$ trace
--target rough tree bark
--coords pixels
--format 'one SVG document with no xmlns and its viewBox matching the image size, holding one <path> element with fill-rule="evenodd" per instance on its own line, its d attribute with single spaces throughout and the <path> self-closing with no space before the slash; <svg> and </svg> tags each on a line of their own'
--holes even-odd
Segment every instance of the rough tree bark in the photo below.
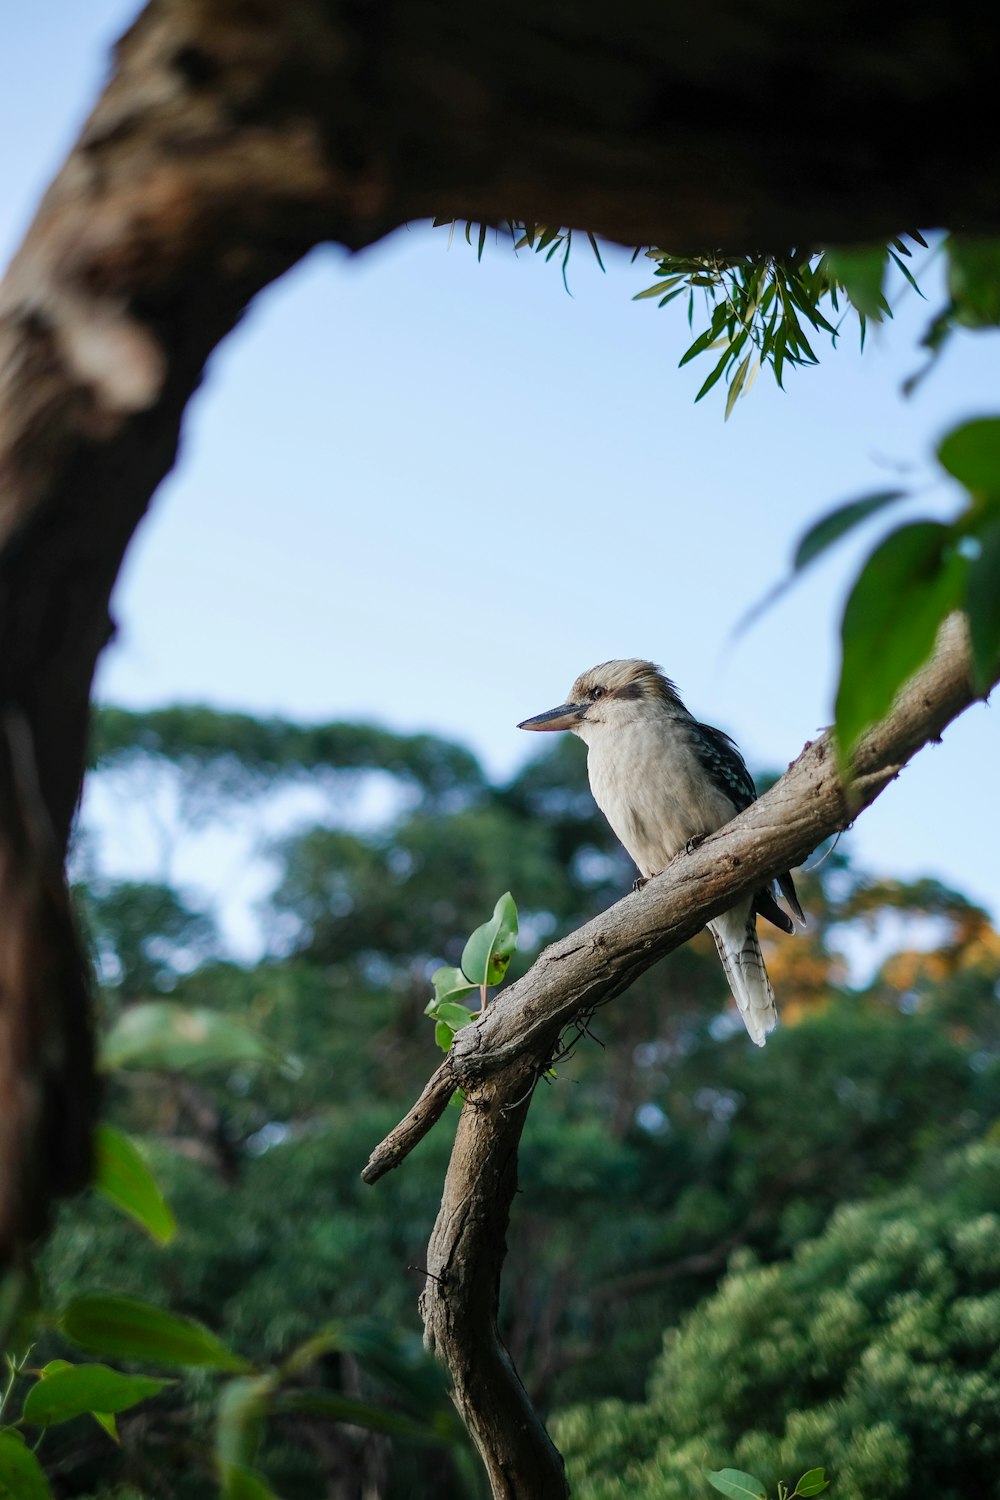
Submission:
<svg viewBox="0 0 1000 1500">
<path fill-rule="evenodd" d="M 914 0 L 903 14 L 850 0 L 831 15 L 793 0 L 680 0 L 668 9 L 649 0 L 548 6 L 503 0 L 462 7 L 443 0 L 152 0 L 117 49 L 113 76 L 36 218 L 0 290 L 0 1259 L 43 1230 L 49 1198 L 86 1181 L 93 1092 L 84 969 L 60 869 L 81 779 L 94 660 L 109 636 L 108 598 L 127 542 L 174 457 L 183 411 L 211 351 L 257 292 L 323 239 L 360 249 L 407 220 L 438 214 L 578 225 L 619 241 L 698 251 L 857 241 L 913 227 L 997 228 L 997 138 L 990 118 L 1000 25 L 974 0 Z"/>
<path fill-rule="evenodd" d="M 438 1119 L 456 1086 L 466 1093 L 440 1209 L 428 1249 L 427 1278 L 421 1301 L 427 1341 L 450 1370 L 454 1397 L 484 1461 L 495 1500 L 557 1500 L 568 1493 L 561 1459 L 530 1404 L 498 1331 L 499 1289 L 510 1209 L 517 1183 L 517 1148 L 535 1084 L 559 1050 L 561 1040 L 666 953 L 678 947 L 741 894 L 782 870 L 797 867 L 823 839 L 847 827 L 895 778 L 913 755 L 973 701 L 965 620 L 956 614 L 943 627 L 935 655 L 900 694 L 888 718 L 863 740 L 855 756 L 850 783 L 842 781 L 829 735 L 809 745 L 768 793 L 690 855 L 682 854 L 655 880 L 545 951 L 526 976 L 498 996 L 481 1019 L 462 1030 L 413 1109 L 373 1154 L 362 1175 L 370 1184 L 398 1165 Z"/>
</svg>

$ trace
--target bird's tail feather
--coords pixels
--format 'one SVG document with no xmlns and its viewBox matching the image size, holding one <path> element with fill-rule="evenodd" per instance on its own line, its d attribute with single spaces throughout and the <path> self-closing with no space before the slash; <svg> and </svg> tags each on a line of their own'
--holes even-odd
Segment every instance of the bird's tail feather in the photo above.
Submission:
<svg viewBox="0 0 1000 1500">
<path fill-rule="evenodd" d="M 708 924 L 713 936 L 731 989 L 750 1037 L 759 1046 L 764 1046 L 767 1034 L 778 1024 L 773 991 L 765 967 L 752 915 L 745 919 L 739 910 L 725 913 Z"/>
</svg>

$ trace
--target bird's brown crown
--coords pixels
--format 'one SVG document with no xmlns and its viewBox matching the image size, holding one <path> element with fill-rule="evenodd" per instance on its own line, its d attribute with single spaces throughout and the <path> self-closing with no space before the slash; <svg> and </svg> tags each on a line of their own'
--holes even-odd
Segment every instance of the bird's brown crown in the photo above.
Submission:
<svg viewBox="0 0 1000 1500">
<path fill-rule="evenodd" d="M 624 659 L 605 662 L 588 670 L 576 679 L 570 693 L 569 702 L 582 703 L 596 697 L 613 696 L 624 699 L 644 699 L 664 702 L 672 705 L 679 704 L 680 700 L 675 686 L 653 662 L 636 659 Z"/>
</svg>

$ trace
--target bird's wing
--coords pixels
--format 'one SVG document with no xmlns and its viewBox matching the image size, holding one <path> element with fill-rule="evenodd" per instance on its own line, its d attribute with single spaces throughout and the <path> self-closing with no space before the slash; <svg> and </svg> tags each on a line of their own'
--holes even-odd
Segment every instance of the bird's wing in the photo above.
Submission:
<svg viewBox="0 0 1000 1500">
<path fill-rule="evenodd" d="M 806 918 L 799 901 L 791 874 L 786 872 L 777 876 L 777 883 L 783 896 L 803 927 L 807 925 Z"/>
<path fill-rule="evenodd" d="M 794 931 L 795 925 L 793 921 L 778 903 L 773 894 L 770 885 L 759 889 L 754 895 L 754 912 L 781 930 L 789 934 Z"/>
<path fill-rule="evenodd" d="M 753 779 L 737 746 L 725 733 L 709 725 L 696 723 L 693 739 L 695 754 L 708 775 L 724 790 L 740 812 L 756 800 L 757 792 Z"/>
<path fill-rule="evenodd" d="M 698 723 L 696 727 L 695 752 L 701 764 L 718 785 L 722 785 L 739 812 L 744 810 L 758 797 L 755 783 L 737 746 L 726 734 L 710 725 Z M 781 930 L 792 933 L 794 925 L 778 905 L 768 887 L 755 895 L 756 911 Z M 798 899 L 792 877 L 787 871 L 777 876 L 777 885 L 789 906 L 802 925 L 806 926 L 806 919 Z"/>
</svg>

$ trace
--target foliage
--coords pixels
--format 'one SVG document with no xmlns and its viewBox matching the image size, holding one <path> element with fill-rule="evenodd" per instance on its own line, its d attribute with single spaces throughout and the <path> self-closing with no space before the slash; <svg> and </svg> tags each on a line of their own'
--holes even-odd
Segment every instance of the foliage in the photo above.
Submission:
<svg viewBox="0 0 1000 1500">
<path fill-rule="evenodd" d="M 864 565 L 848 596 L 841 625 L 842 663 L 836 702 L 836 730 L 845 756 L 867 729 L 887 712 L 898 689 L 930 657 L 940 625 L 954 609 L 963 609 L 968 616 L 974 681 L 981 693 L 989 691 L 1000 671 L 1000 418 L 981 418 L 952 430 L 937 447 L 940 477 L 958 482 L 962 505 L 950 523 L 927 520 L 906 523 L 883 537 Z M 888 506 L 914 497 L 896 488 L 845 503 L 812 524 L 797 546 L 789 579 L 772 591 L 765 603 L 770 603 L 836 542 Z"/>
<path fill-rule="evenodd" d="M 481 1013 L 486 1007 L 488 990 L 502 982 L 517 944 L 518 924 L 516 905 L 508 891 L 497 900 L 491 920 L 475 929 L 464 946 L 460 967 L 441 967 L 430 976 L 435 993 L 424 1012 L 435 1021 L 435 1038 L 439 1047 L 446 1052 L 450 1050 L 455 1033 L 474 1018 L 463 1001 L 471 994 L 479 993 Z"/>
<path fill-rule="evenodd" d="M 178 973 L 195 966 L 215 950 L 218 941 L 214 923 L 205 913 L 194 910 L 185 898 L 163 883 L 131 881 L 111 882 L 98 879 L 78 885 L 78 907 L 98 971 L 127 1000 L 151 992 L 167 992 L 175 985 Z"/>
<path fill-rule="evenodd" d="M 731 1500 L 766 1500 L 766 1487 L 755 1477 L 733 1469 L 724 1469 L 719 1471 L 709 1472 L 706 1476 L 713 1487 Z M 792 1489 L 779 1480 L 777 1484 L 777 1500 L 794 1500 L 798 1497 L 814 1496 L 821 1493 L 829 1487 L 824 1468 L 816 1467 L 803 1474 Z"/>
<path fill-rule="evenodd" d="M 120 1290 L 75 1289 L 73 1276 L 62 1278 L 46 1292 L 33 1277 L 16 1272 L 5 1302 L 7 1380 L 0 1407 L 7 1425 L 0 1427 L 0 1486 L 35 1500 L 48 1500 L 52 1493 L 44 1470 L 22 1442 L 22 1430 L 68 1428 L 71 1452 L 77 1418 L 94 1420 L 112 1442 L 123 1446 L 117 1419 L 177 1382 L 59 1357 L 32 1364 L 35 1348 L 57 1344 L 147 1366 L 211 1371 L 228 1378 L 212 1395 L 216 1408 L 214 1454 L 208 1441 L 209 1411 L 201 1414 L 202 1445 L 194 1444 L 192 1482 L 218 1480 L 222 1500 L 250 1495 L 265 1500 L 274 1494 L 263 1474 L 255 1467 L 267 1420 L 345 1424 L 392 1437 L 397 1442 L 439 1449 L 451 1455 L 459 1494 L 478 1494 L 467 1438 L 446 1397 L 442 1374 L 414 1341 L 367 1323 L 313 1322 L 304 1341 L 257 1368 L 197 1318 Z M 106 1125 L 99 1131 L 97 1185 L 107 1201 L 140 1224 L 160 1246 L 173 1240 L 176 1224 L 158 1185 L 134 1143 Z M 360 1368 L 371 1368 L 378 1386 L 393 1393 L 390 1404 L 339 1385 L 323 1367 L 333 1353 L 347 1356 Z M 219 1060 L 213 1038 L 206 1036 L 204 1059 L 199 1059 L 193 1040 L 182 1058 L 185 1064 Z M 130 1061 L 161 1065 L 160 1041 L 154 1033 L 146 1060 L 134 1049 Z M 131 1243 L 126 1239 L 120 1264 L 128 1265 Z M 86 1455 L 73 1466 L 86 1475 Z"/>
<path fill-rule="evenodd" d="M 885 1198 L 841 1208 L 823 1235 L 798 1247 L 790 1261 L 766 1268 L 742 1254 L 719 1290 L 667 1338 L 644 1405 L 632 1408 L 613 1402 L 568 1413 L 557 1423 L 582 1500 L 604 1500 L 627 1494 L 638 1500 L 670 1500 L 695 1493 L 704 1455 L 732 1453 L 740 1464 L 767 1476 L 804 1465 L 817 1452 L 835 1455 L 834 1487 L 843 1500 L 895 1500 L 932 1494 L 944 1500 L 992 1492 L 1000 1456 L 1000 1406 L 996 1401 L 1000 1323 L 1000 1221 L 995 1213 L 1000 1179 L 1000 1148 L 984 1141 L 933 1167 L 918 1184 Z"/>
<path fill-rule="evenodd" d="M 948 524 L 925 518 L 904 524 L 881 539 L 850 589 L 841 624 L 841 660 L 834 719 L 843 764 L 865 731 L 887 713 L 899 689 L 931 655 L 941 622 L 954 610 L 963 608 L 969 617 L 975 686 L 985 695 L 1000 675 L 1000 419 L 991 415 L 949 432 L 936 451 L 941 466 L 964 489 L 961 511 Z M 866 322 L 892 316 L 885 282 L 890 265 L 903 277 L 905 287 L 920 291 L 907 262 L 913 255 L 907 238 L 927 250 L 926 240 L 916 233 L 879 245 L 739 256 L 679 255 L 659 247 L 636 247 L 633 260 L 641 255 L 656 262 L 655 282 L 635 295 L 663 307 L 685 295 L 689 327 L 693 326 L 697 298 L 702 296 L 707 320 L 680 359 L 681 366 L 708 352 L 717 360 L 696 394 L 697 402 L 725 377 L 728 387 L 724 416 L 729 417 L 738 398 L 748 392 L 762 366 L 769 365 L 780 386 L 786 368 L 818 363 L 809 339 L 823 333 L 835 344 L 843 325 L 842 302 L 857 315 L 863 346 Z M 932 319 L 923 342 L 931 361 L 903 387 L 909 392 L 924 377 L 954 330 L 1000 327 L 1000 240 L 950 234 L 938 247 L 946 260 L 947 303 Z M 825 515 L 803 535 L 793 561 L 793 578 L 851 528 L 907 494 L 897 489 L 853 500 Z M 510 221 L 504 226 L 516 249 L 529 248 L 551 260 L 560 250 L 564 280 L 573 242 L 571 229 Z M 481 259 L 488 226 L 478 226 L 478 252 Z M 600 263 L 599 247 L 591 234 L 589 242 Z M 471 244 L 473 224 L 465 224 L 466 239 Z"/>
<path fill-rule="evenodd" d="M 267 1481 L 284 1500 L 352 1500 L 366 1485 L 386 1500 L 455 1499 L 469 1487 L 459 1447 L 418 1442 L 410 1421 L 435 1423 L 440 1390 L 416 1408 L 383 1373 L 379 1339 L 418 1357 L 417 1290 L 451 1140 L 443 1120 L 399 1171 L 370 1189 L 357 1176 L 371 1148 L 411 1103 L 428 1074 L 426 988 L 438 967 L 460 968 L 469 933 L 511 877 L 521 905 L 514 973 L 547 941 L 627 890 L 633 872 L 591 803 L 580 746 L 560 740 L 504 785 L 492 786 L 472 761 L 462 791 L 430 817 L 421 797 L 389 795 L 383 823 L 368 828 L 304 830 L 277 847 L 270 913 L 282 916 L 283 945 L 248 969 L 210 957 L 189 973 L 179 949 L 163 990 L 126 997 L 116 964 L 105 968 L 106 1055 L 128 1064 L 107 1074 L 108 1114 L 126 1147 L 102 1151 L 102 1196 L 68 1207 L 40 1265 L 45 1316 L 32 1369 L 63 1358 L 175 1383 L 116 1417 L 117 1445 L 86 1415 L 48 1429 L 38 1457 L 60 1499 L 126 1487 L 159 1500 L 214 1500 L 219 1488 L 216 1445 L 223 1443 L 229 1491 Z M 767 951 L 787 1024 L 755 1055 L 725 1013 L 726 985 L 710 944 L 697 937 L 592 1018 L 535 1102 L 524 1133 L 502 1308 L 502 1335 L 542 1411 L 616 1398 L 638 1402 L 663 1332 L 710 1298 L 735 1253 L 778 1268 L 806 1238 L 821 1234 L 842 1202 L 932 1180 L 936 1162 L 990 1129 L 1000 1068 L 1000 940 L 981 909 L 934 881 L 874 881 L 852 868 L 847 840 L 800 883 L 811 926 Z M 166 1367 L 100 1351 L 81 1357 L 56 1329 L 64 1309 L 136 1298 L 186 1329 L 192 1321 L 246 1368 Z M 850 987 L 840 952 L 852 933 L 898 928 L 896 946 L 868 986 Z M 729 1462 L 762 1474 L 797 1473 L 778 1456 L 748 1460 L 733 1442 L 693 1458 L 691 1493 L 706 1493 L 705 1469 Z M 357 1339 L 363 1329 L 369 1343 L 342 1342 L 291 1374 L 288 1361 L 331 1328 Z M 143 750 L 145 777 L 173 776 L 171 759 Z M 839 1464 L 840 1450 L 816 1441 L 801 1462 Z M 225 715 L 196 729 L 222 755 Z M 366 1434 L 351 1418 L 353 1401 L 370 1410 Z M 244 807 L 269 794 L 263 781 L 248 787 Z M 12 1412 L 31 1384 L 26 1373 L 15 1382 Z M 235 789 L 222 808 L 231 820 L 242 806 Z M 99 775 L 122 775 L 118 754 Z M 119 912 L 131 928 L 125 888 Z"/>
</svg>

